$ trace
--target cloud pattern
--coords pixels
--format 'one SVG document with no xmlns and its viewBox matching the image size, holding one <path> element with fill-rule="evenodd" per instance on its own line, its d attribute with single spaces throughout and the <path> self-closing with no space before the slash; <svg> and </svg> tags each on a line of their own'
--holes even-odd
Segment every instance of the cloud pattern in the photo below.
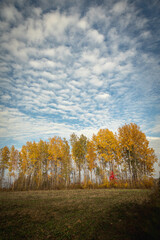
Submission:
<svg viewBox="0 0 160 240">
<path fill-rule="evenodd" d="M 158 1 L 131 1 L 127 0 L 117 1 L 67 1 L 63 0 L 51 1 L 39 1 L 10 0 L 1 2 L 0 11 L 1 52 L 0 71 L 0 142 L 1 146 L 15 144 L 18 148 L 28 140 L 46 139 L 51 136 L 58 135 L 68 138 L 73 131 L 78 134 L 83 133 L 89 137 L 100 128 L 108 128 L 114 131 L 125 123 L 133 122 L 137 123 L 150 139 L 160 139 L 160 127 L 159 123 L 160 115 L 159 109 L 160 97 L 160 77 L 159 56 L 160 51 L 159 42 L 159 28 L 160 20 L 159 16 L 160 8 Z M 156 145 L 156 152 L 160 150 Z"/>
</svg>

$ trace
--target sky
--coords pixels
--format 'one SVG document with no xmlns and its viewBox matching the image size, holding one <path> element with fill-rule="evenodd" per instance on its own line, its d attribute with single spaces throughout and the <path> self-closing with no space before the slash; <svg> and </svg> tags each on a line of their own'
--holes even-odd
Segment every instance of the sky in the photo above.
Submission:
<svg viewBox="0 0 160 240">
<path fill-rule="evenodd" d="M 150 146 L 154 148 L 157 155 L 160 159 L 160 4 L 159 0 L 124 0 L 120 1 L 110 0 L 51 0 L 0 0 L 0 147 L 15 145 L 19 149 L 28 141 L 46 140 L 50 137 L 59 136 L 68 138 L 74 132 L 79 135 L 83 133 L 90 138 L 93 133 L 97 133 L 100 128 L 108 128 L 114 132 L 126 123 L 136 123 L 145 134 L 150 142 Z M 156 173 L 158 177 L 159 168 L 156 164 Z"/>
</svg>

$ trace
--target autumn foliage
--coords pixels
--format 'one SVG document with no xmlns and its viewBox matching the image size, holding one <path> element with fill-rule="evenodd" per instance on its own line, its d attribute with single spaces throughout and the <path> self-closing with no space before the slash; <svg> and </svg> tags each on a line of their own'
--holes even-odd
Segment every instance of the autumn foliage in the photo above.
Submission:
<svg viewBox="0 0 160 240">
<path fill-rule="evenodd" d="M 49 189 L 72 188 L 117 187 L 121 188 L 140 187 L 138 188 L 151 187 L 153 184 L 153 180 L 152 175 L 154 170 L 153 166 L 157 159 L 153 149 L 149 147 L 149 143 L 145 135 L 136 124 L 132 123 L 130 124 L 126 124 L 118 129 L 117 135 L 108 129 L 100 129 L 96 135 L 93 135 L 92 139 L 87 139 L 85 135 L 77 136 L 74 132 L 70 137 L 70 141 L 56 136 L 46 141 L 40 140 L 38 143 L 34 142 L 27 142 L 26 145 L 23 145 L 19 153 L 13 145 L 10 150 L 6 145 L 0 152 L 0 185 L 1 189 L 5 188 L 22 190 L 35 189 Z"/>
</svg>

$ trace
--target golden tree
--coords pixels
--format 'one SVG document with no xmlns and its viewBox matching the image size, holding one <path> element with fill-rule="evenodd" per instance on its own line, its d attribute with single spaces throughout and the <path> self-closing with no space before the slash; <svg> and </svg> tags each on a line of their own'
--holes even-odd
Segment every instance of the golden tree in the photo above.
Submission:
<svg viewBox="0 0 160 240">
<path fill-rule="evenodd" d="M 13 190 L 14 188 L 14 186 L 18 172 L 18 166 L 19 154 L 18 149 L 17 151 L 13 145 L 12 146 L 10 152 L 10 158 L 8 164 L 9 167 L 8 167 L 10 179 L 10 184 L 12 184 L 12 188 Z M 11 182 L 11 177 L 12 179 L 12 183 Z"/>
<path fill-rule="evenodd" d="M 100 164 L 100 168 L 103 169 L 103 176 L 105 179 L 106 170 L 110 171 L 108 172 L 115 171 L 119 163 L 120 165 L 120 156 L 119 145 L 118 140 L 115 134 L 111 131 L 107 129 L 100 129 L 96 136 L 95 134 L 93 137 L 93 138 L 95 142 L 99 160 Z"/>
<path fill-rule="evenodd" d="M 87 149 L 87 140 L 86 136 L 83 135 L 83 134 L 79 137 L 74 133 L 70 136 L 70 140 L 72 148 L 72 157 L 75 162 L 78 169 L 79 177 L 79 182 L 81 185 L 81 171 L 84 166 L 84 179 L 86 176 L 86 168 L 85 164 Z"/>
<path fill-rule="evenodd" d="M 129 123 L 131 124 L 126 124 L 120 128 L 118 130 L 119 136 L 119 140 L 121 151 L 123 157 L 123 161 L 124 161 L 127 167 L 131 181 L 135 180 L 140 179 L 145 175 L 152 175 L 153 171 L 153 166 L 156 161 L 157 161 L 157 157 L 156 157 L 153 149 L 149 147 L 149 143 L 147 139 L 145 134 L 140 130 L 140 127 L 133 123 Z"/>
<path fill-rule="evenodd" d="M 49 157 L 48 150 L 48 144 L 47 142 L 40 139 L 40 140 L 37 145 L 38 149 L 38 163 L 37 161 L 38 165 L 38 183 L 39 187 L 49 188 L 48 187 L 48 178 L 49 166 L 49 162 L 48 155 Z"/>
<path fill-rule="evenodd" d="M 19 157 L 19 177 L 18 182 L 19 188 L 23 189 L 27 189 L 27 178 L 29 177 L 30 173 L 30 167 L 29 158 L 28 149 L 26 145 L 23 145 L 19 155 L 20 159 Z"/>
<path fill-rule="evenodd" d="M 62 150 L 62 156 L 63 154 L 62 161 L 61 172 L 63 180 L 66 186 L 67 187 L 70 183 L 70 176 L 72 169 L 71 162 L 70 147 L 68 142 L 64 137 L 63 141 Z"/>
<path fill-rule="evenodd" d="M 89 169 L 91 177 L 91 183 L 92 181 L 92 172 L 93 170 L 96 166 L 95 162 L 97 157 L 96 148 L 94 143 L 91 139 L 91 141 L 88 141 L 87 144 L 87 152 L 86 156 L 88 169 Z"/>
<path fill-rule="evenodd" d="M 67 148 L 70 146 L 68 145 L 67 147 L 67 143 L 66 140 L 64 141 L 59 137 L 54 137 L 49 139 L 49 144 L 48 149 L 50 165 L 51 178 L 51 182 L 52 188 L 54 183 L 55 188 L 58 184 L 58 183 L 62 182 L 62 177 L 63 179 L 62 173 L 62 169 L 67 169 L 68 167 L 66 164 L 69 163 L 69 152 Z M 64 166 L 65 163 L 65 167 Z"/>
<path fill-rule="evenodd" d="M 8 164 L 10 156 L 10 151 L 8 147 L 6 145 L 5 147 L 1 149 L 1 152 L 0 165 L 1 179 L 0 177 L 1 188 L 3 188 L 3 184 L 4 178 L 5 170 L 8 169 Z"/>
</svg>

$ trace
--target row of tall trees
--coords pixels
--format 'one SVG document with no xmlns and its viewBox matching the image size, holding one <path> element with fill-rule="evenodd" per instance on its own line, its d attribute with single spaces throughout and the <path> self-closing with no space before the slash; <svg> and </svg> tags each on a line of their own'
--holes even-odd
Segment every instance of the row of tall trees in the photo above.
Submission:
<svg viewBox="0 0 160 240">
<path fill-rule="evenodd" d="M 55 136 L 47 141 L 40 140 L 38 143 L 34 142 L 27 142 L 22 148 L 20 152 L 18 152 L 13 145 L 10 150 L 6 145 L 0 152 L 0 184 L 1 188 L 6 187 L 11 187 L 14 189 L 55 189 L 60 186 L 67 187 L 72 184 L 86 182 L 101 184 L 109 180 L 110 173 L 115 174 L 117 179 L 128 180 L 131 182 L 142 179 L 145 176 L 151 176 L 154 170 L 153 166 L 157 159 L 153 149 L 149 147 L 149 143 L 145 135 L 136 124 L 132 123 L 130 124 L 126 124 L 118 129 L 117 135 L 108 129 L 100 129 L 99 132 L 90 139 L 83 135 L 79 137 L 74 133 L 70 136 L 70 141 Z"/>
</svg>

